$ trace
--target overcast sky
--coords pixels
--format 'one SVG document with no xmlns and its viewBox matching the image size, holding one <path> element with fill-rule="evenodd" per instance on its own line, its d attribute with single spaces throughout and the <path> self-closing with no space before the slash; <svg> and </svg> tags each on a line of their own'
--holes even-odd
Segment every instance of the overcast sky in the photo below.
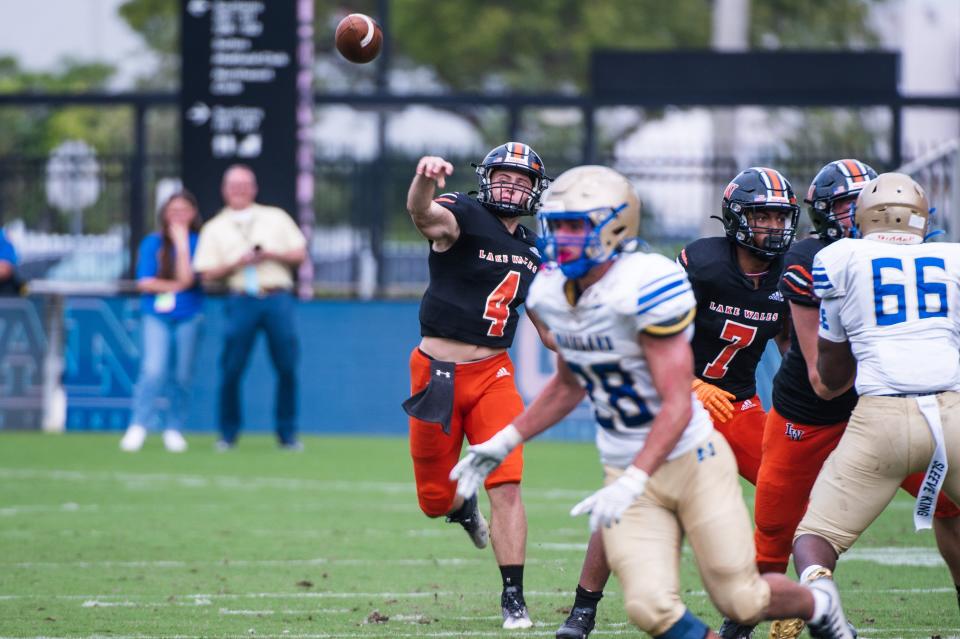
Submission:
<svg viewBox="0 0 960 639">
<path fill-rule="evenodd" d="M 117 9 L 124 0 L 0 0 L 0 54 L 15 56 L 26 69 L 36 71 L 53 69 L 57 63 L 69 56 L 84 61 L 105 61 L 119 66 L 125 78 L 137 70 L 149 69 L 151 60 L 140 38 L 117 15 Z"/>
</svg>

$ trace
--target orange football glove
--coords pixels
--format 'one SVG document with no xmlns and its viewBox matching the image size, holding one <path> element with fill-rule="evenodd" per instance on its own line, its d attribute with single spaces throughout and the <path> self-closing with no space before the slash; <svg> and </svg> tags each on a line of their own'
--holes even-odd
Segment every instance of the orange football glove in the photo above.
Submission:
<svg viewBox="0 0 960 639">
<path fill-rule="evenodd" d="M 734 407 L 731 400 L 735 399 L 735 395 L 723 390 L 716 386 L 705 382 L 699 378 L 695 378 L 692 384 L 692 389 L 700 401 L 709 412 L 712 418 L 715 423 L 723 423 L 730 419 L 734 413 Z"/>
</svg>

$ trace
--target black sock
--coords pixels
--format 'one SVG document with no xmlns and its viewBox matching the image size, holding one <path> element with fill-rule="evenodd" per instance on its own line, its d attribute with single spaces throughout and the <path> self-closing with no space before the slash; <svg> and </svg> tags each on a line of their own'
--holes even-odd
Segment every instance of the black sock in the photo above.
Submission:
<svg viewBox="0 0 960 639">
<path fill-rule="evenodd" d="M 524 564 L 518 565 L 503 565 L 499 566 L 502 577 L 504 588 L 514 586 L 521 591 L 523 590 L 523 580 Z"/>
<path fill-rule="evenodd" d="M 595 611 L 603 595 L 602 590 L 596 592 L 587 590 L 578 584 L 575 597 L 574 608 L 589 608 Z"/>
<path fill-rule="evenodd" d="M 958 607 L 960 607 L 960 584 L 955 584 L 955 587 L 957 591 Z"/>
</svg>

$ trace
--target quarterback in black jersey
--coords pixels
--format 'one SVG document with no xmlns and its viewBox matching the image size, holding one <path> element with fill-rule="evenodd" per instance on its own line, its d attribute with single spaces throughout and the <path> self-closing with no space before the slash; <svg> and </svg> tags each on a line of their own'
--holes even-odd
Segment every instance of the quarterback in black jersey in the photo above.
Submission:
<svg viewBox="0 0 960 639">
<path fill-rule="evenodd" d="M 773 407 L 767 416 L 764 433 L 762 458 L 755 497 L 755 541 L 758 565 L 762 572 L 786 572 L 794 534 L 805 511 L 811 489 L 827 456 L 836 447 L 858 398 L 853 387 L 831 391 L 822 384 L 817 373 L 817 333 L 819 322 L 819 299 L 814 295 L 813 258 L 819 250 L 834 241 L 850 235 L 852 224 L 852 206 L 865 185 L 878 175 L 871 167 L 855 159 L 845 159 L 827 163 L 817 174 L 810 186 L 805 200 L 816 235 L 795 243 L 785 255 L 779 290 L 789 304 L 792 328 L 790 346 L 773 381 Z M 939 547 L 953 548 L 953 560 L 948 559 L 955 582 L 960 583 L 960 534 L 947 529 L 958 528 L 960 511 L 948 501 L 940 500 L 935 527 Z M 770 635 L 790 639 L 799 636 L 804 624 L 795 619 L 775 623 Z M 910 476 L 902 485 L 915 496 L 923 475 Z"/>
<path fill-rule="evenodd" d="M 429 517 L 447 516 L 447 521 L 461 524 L 477 547 L 485 548 L 491 533 L 474 497 L 464 501 L 448 475 L 459 459 L 464 436 L 472 444 L 486 441 L 523 411 L 523 403 L 513 379 L 514 369 L 506 350 L 513 341 L 522 302 L 541 263 L 532 232 L 520 224 L 519 216 L 536 214 L 541 196 L 549 182 L 541 159 L 528 145 L 512 141 L 492 149 L 476 168 L 480 186 L 476 197 L 454 192 L 435 197 L 436 187 L 443 188 L 454 167 L 440 156 L 421 157 L 408 192 L 407 209 L 416 227 L 429 242 L 429 284 L 420 306 L 421 342 L 410 354 L 411 398 L 403 403 L 409 418 L 410 443 L 420 508 Z M 504 580 L 501 601 L 504 628 L 524 628 L 532 626 L 522 594 L 527 525 L 519 487 L 523 464 L 521 448 L 516 449 L 484 482 L 490 502 L 494 552 Z"/>
<path fill-rule="evenodd" d="M 686 269 L 697 299 L 697 310 L 693 343 L 695 370 L 694 392 L 710 413 L 716 428 L 725 436 L 735 453 L 740 475 L 755 485 L 760 462 L 763 427 L 766 416 L 756 392 L 756 370 L 768 341 L 774 339 L 785 348 L 787 306 L 777 288 L 784 254 L 794 237 L 799 209 L 789 181 L 778 170 L 762 167 L 753 167 L 740 172 L 725 189 L 722 201 L 723 221 L 726 237 L 699 238 L 681 251 L 677 261 Z"/>
</svg>

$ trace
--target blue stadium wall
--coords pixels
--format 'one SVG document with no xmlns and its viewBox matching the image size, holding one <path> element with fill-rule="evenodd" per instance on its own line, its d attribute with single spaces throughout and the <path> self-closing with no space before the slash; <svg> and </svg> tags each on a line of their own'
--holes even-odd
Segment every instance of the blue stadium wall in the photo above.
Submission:
<svg viewBox="0 0 960 639">
<path fill-rule="evenodd" d="M 407 420 L 399 405 L 409 394 L 407 360 L 418 339 L 417 302 L 311 301 L 297 305 L 296 321 L 300 338 L 299 391 L 300 430 L 305 433 L 376 434 L 405 435 Z M 66 299 L 63 310 L 65 340 L 62 382 L 67 395 L 66 427 L 70 431 L 120 431 L 127 426 L 130 413 L 130 398 L 137 375 L 140 350 L 139 300 L 135 297 L 75 297 Z M 44 313 L 50 311 L 46 299 L 0 300 L 0 428 L 39 428 L 41 414 L 42 374 L 47 335 Z M 204 327 L 198 351 L 188 431 L 215 432 L 219 358 L 223 332 L 222 299 L 211 298 L 206 301 Z M 263 336 L 259 338 L 243 382 L 245 432 L 272 432 L 275 378 Z M 516 365 L 517 385 L 529 403 L 553 372 L 553 355 L 542 347 L 531 324 L 523 317 L 511 355 Z M 547 434 L 550 439 L 592 439 L 593 427 L 588 406 L 582 405 L 570 417 Z M 776 350 L 770 347 L 757 376 L 761 397 L 768 406 L 769 381 L 780 360 Z"/>
</svg>

